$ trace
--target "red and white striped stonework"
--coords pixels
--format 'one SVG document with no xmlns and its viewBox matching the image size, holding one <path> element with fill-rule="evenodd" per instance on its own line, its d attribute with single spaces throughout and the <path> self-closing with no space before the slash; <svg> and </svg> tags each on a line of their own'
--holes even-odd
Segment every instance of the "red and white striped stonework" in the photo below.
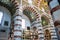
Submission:
<svg viewBox="0 0 60 40">
<path fill-rule="evenodd" d="M 29 6 L 25 6 L 24 5 L 23 10 L 27 9 L 34 13 L 35 17 L 36 15 L 36 20 L 32 22 L 34 23 L 31 24 L 33 29 L 34 26 L 36 26 L 38 30 L 38 32 L 39 36 L 38 34 L 39 38 L 37 39 L 42 40 L 44 40 L 44 34 L 43 29 L 41 23 L 41 18 L 39 13 L 35 11 L 37 10 L 34 9 L 34 7 Z"/>
<path fill-rule="evenodd" d="M 21 12 L 20 13 L 19 9 L 18 5 L 19 7 L 19 2 L 16 0 L 11 0 L 11 1 L 14 5 L 16 9 L 16 13 L 14 14 L 13 18 L 14 24 L 13 22 L 14 29 L 13 31 L 14 35 L 13 33 L 14 38 L 13 36 L 12 40 L 22 40 L 22 15 L 20 14 Z"/>
<path fill-rule="evenodd" d="M 14 18 L 14 39 L 16 40 L 20 39 L 18 40 L 21 40 L 22 36 L 22 18 L 20 14 L 16 13 L 15 17 Z"/>
<path fill-rule="evenodd" d="M 60 23 L 57 22 L 60 21 L 60 6 L 58 2 L 58 0 L 49 0 L 48 3 L 48 4 L 50 8 L 51 12 L 54 22 L 55 26 L 59 25 Z M 57 37 L 55 29 L 52 28 L 51 30 L 52 40 L 57 40 Z M 51 26 L 53 24 L 51 19 Z"/>
<path fill-rule="evenodd" d="M 13 32 L 14 34 L 13 35 L 14 35 L 14 38 L 13 39 L 15 39 L 15 40 L 22 40 L 22 16 L 21 13 L 24 14 L 18 10 L 20 10 L 18 6 L 19 6 L 19 3 L 17 2 L 17 0 L 12 0 L 12 2 L 15 6 L 17 10 L 16 10 L 16 13 L 14 14 L 14 17 L 13 20 L 14 20 L 13 26 L 14 25 L 14 32 Z M 32 26 L 32 29 L 34 26 L 36 26 L 38 30 L 38 40 L 44 40 L 45 37 L 44 37 L 44 30 L 41 23 L 41 16 L 39 12 L 38 13 L 34 6 L 32 5 L 33 7 L 30 6 L 28 5 L 28 6 L 27 5 L 22 7 L 22 9 L 21 10 L 24 11 L 25 9 L 27 9 L 34 13 L 34 15 L 36 16 L 36 20 L 32 22 L 31 26 Z M 53 20 L 52 20 L 52 17 L 48 18 L 50 22 L 50 25 L 51 27 L 48 28 L 49 29 L 50 28 L 50 32 L 51 32 L 51 38 L 52 40 L 57 40 L 57 35 L 56 35 L 55 27 L 54 27 Z M 54 2 L 52 2 L 52 0 L 51 1 L 49 0 L 48 2 L 49 2 L 49 6 L 50 6 L 52 14 L 53 13 L 53 16 L 55 11 L 57 11 L 57 9 L 59 9 L 60 8 L 60 6 L 58 6 L 56 3 L 57 7 L 55 7 L 55 5 L 52 6 L 52 3 L 54 3 Z M 40 5 L 40 2 L 38 2 L 38 7 Z M 48 17 L 50 16 L 48 15 Z M 55 8 L 57 8 L 55 9 Z M 44 13 L 44 14 L 46 14 Z M 40 1 L 40 0 L 39 0 Z M 54 0 L 53 1 L 54 1 Z M 55 7 L 55 8 L 54 7 Z"/>
</svg>

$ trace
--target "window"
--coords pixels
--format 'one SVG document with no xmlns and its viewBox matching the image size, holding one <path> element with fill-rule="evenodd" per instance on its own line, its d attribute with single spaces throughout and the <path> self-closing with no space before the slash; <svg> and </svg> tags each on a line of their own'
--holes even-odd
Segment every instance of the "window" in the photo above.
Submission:
<svg viewBox="0 0 60 40">
<path fill-rule="evenodd" d="M 0 11 L 0 25 L 2 20 L 3 14 L 4 13 Z"/>
<path fill-rule="evenodd" d="M 22 19 L 22 28 L 25 29 L 25 19 Z"/>
<path fill-rule="evenodd" d="M 30 27 L 27 27 L 27 30 L 30 30 Z"/>
<path fill-rule="evenodd" d="M 60 5 L 60 0 L 58 0 L 58 1 Z"/>
<path fill-rule="evenodd" d="M 6 26 L 8 26 L 8 21 L 5 21 L 4 24 Z"/>
<path fill-rule="evenodd" d="M 60 5 L 60 0 L 58 0 L 58 1 Z"/>
<path fill-rule="evenodd" d="M 0 30 L 0 32 L 5 32 L 5 30 Z"/>
</svg>

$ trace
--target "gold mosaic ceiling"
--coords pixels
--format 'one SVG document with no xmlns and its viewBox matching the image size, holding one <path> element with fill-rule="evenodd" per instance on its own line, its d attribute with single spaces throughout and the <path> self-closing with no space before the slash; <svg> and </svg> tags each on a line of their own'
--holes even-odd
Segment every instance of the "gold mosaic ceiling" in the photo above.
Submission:
<svg viewBox="0 0 60 40">
<path fill-rule="evenodd" d="M 49 10 L 48 3 L 47 5 L 47 0 L 32 0 L 32 4 L 41 9 L 44 8 L 47 13 Z M 29 4 L 28 1 L 29 0 L 22 0 L 22 4 L 24 5 L 25 3 L 25 5 Z"/>
</svg>

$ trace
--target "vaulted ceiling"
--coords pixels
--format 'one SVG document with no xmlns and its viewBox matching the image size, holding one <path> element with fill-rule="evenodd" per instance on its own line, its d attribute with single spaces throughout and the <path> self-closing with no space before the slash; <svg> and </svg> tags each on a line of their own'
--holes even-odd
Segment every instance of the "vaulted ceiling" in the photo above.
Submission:
<svg viewBox="0 0 60 40">
<path fill-rule="evenodd" d="M 44 8 L 44 9 L 48 14 L 49 9 L 47 0 L 32 0 L 32 5 L 34 5 L 39 8 L 41 9 Z M 13 12 L 11 13 L 15 12 L 16 8 L 15 10 L 15 6 L 11 3 L 11 0 L 0 0 L 0 4 L 1 6 L 3 2 L 3 6 L 8 5 L 6 7 L 10 10 L 12 10 Z M 17 0 L 15 1 L 19 1 L 17 2 L 21 4 L 22 1 L 22 6 L 23 5 L 29 5 L 28 0 L 21 0 L 23 1 L 19 0 Z M 9 6 L 9 7 L 8 8 L 8 6 Z M 10 8 L 11 8 L 12 9 L 10 9 Z"/>
<path fill-rule="evenodd" d="M 47 0 L 32 0 L 32 5 L 34 5 L 42 10 L 43 7 L 44 9 L 48 14 L 49 9 Z M 22 0 L 22 4 L 24 5 L 28 5 L 28 3 L 29 5 L 28 0 Z"/>
</svg>

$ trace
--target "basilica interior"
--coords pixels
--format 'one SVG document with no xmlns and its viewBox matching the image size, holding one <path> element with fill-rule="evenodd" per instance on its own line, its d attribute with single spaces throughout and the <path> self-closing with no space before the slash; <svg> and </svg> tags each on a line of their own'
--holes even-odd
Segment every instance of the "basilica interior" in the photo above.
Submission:
<svg viewBox="0 0 60 40">
<path fill-rule="evenodd" d="M 60 40 L 60 0 L 0 0 L 0 40 Z"/>
</svg>

